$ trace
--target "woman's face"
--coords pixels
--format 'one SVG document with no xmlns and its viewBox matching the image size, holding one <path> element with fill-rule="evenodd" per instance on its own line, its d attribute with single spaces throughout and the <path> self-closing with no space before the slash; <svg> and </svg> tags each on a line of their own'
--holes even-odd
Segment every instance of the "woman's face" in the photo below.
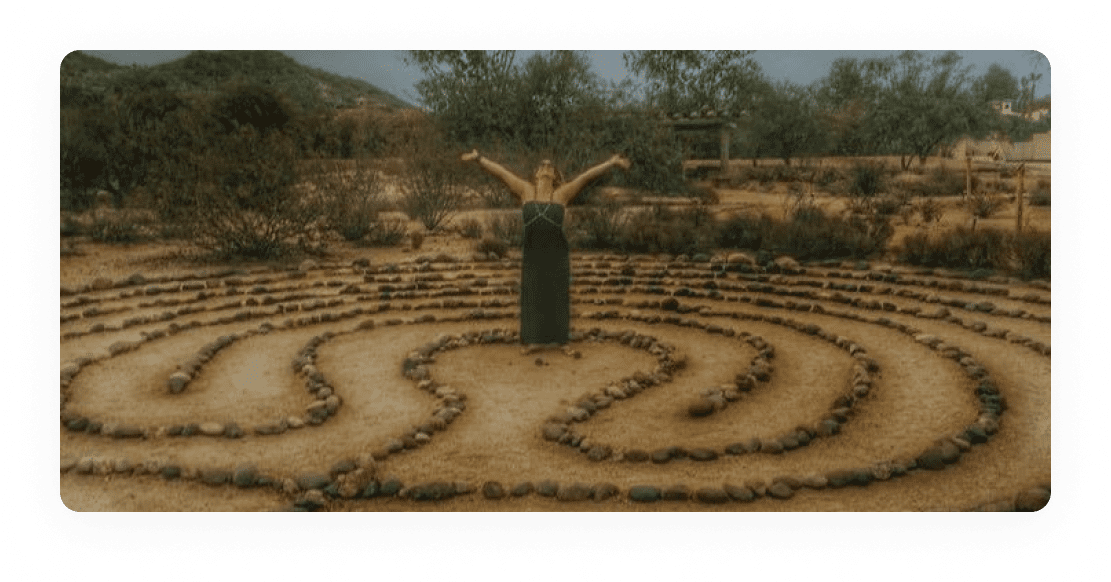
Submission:
<svg viewBox="0 0 1111 582">
<path fill-rule="evenodd" d="M 552 185 L 556 179 L 557 175 L 554 167 L 549 160 L 544 160 L 537 169 L 535 177 L 538 184 L 545 182 Z"/>
<path fill-rule="evenodd" d="M 555 188 L 555 183 L 558 179 L 558 175 L 555 171 L 555 168 L 551 161 L 545 160 L 540 163 L 540 168 L 538 168 L 536 177 L 537 183 L 537 193 L 543 196 L 551 193 Z"/>
</svg>

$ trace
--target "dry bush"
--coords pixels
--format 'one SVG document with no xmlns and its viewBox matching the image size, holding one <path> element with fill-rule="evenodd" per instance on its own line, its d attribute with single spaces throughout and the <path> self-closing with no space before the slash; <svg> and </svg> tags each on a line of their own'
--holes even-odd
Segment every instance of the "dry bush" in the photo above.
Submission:
<svg viewBox="0 0 1111 582">
<path fill-rule="evenodd" d="M 496 240 L 502 241 L 512 248 L 520 248 L 522 244 L 523 234 L 523 219 L 520 211 L 496 214 L 487 220 L 487 229 L 490 233 L 490 237 Z"/>
<path fill-rule="evenodd" d="M 965 208 L 974 219 L 972 227 L 974 231 L 977 220 L 990 218 L 1004 206 L 1006 202 L 1002 197 L 989 194 L 982 191 L 973 190 L 972 194 L 965 197 L 962 203 Z"/>
<path fill-rule="evenodd" d="M 493 254 L 500 258 L 505 257 L 509 250 L 509 246 L 504 240 L 495 238 L 485 238 L 475 244 L 474 251 L 484 254 Z"/>
<path fill-rule="evenodd" d="M 1034 206 L 1051 206 L 1051 198 L 1050 181 L 1046 179 L 1039 179 L 1036 184 L 1035 188 L 1030 192 L 1029 199 L 1030 204 Z"/>
<path fill-rule="evenodd" d="M 611 202 L 598 205 L 575 206 L 571 211 L 568 228 L 570 245 L 575 248 L 592 249 L 617 248 L 625 218 L 621 205 Z"/>
<path fill-rule="evenodd" d="M 1024 278 L 1036 278 L 1049 279 L 1051 274 L 1051 238 L 1050 233 L 1030 230 L 1013 236 L 1011 240 L 1012 251 L 1018 275 Z"/>
<path fill-rule="evenodd" d="M 461 234 L 464 238 L 473 239 L 478 239 L 482 237 L 484 229 L 480 221 L 474 218 L 467 218 L 462 221 L 459 228 Z"/>
<path fill-rule="evenodd" d="M 297 181 L 297 151 L 292 139 L 278 131 L 262 133 L 247 125 L 222 135 L 210 136 L 207 143 L 166 161 L 149 187 L 163 221 L 179 224 L 197 246 L 228 256 L 263 258 L 281 256 L 290 250 L 298 239 L 306 237 L 314 224 L 324 217 L 325 207 L 319 199 L 319 193 L 303 193 L 292 187 Z"/>
<path fill-rule="evenodd" d="M 386 207 L 377 170 L 369 159 L 357 159 L 344 164 L 330 159 L 321 164 L 316 175 L 311 178 L 313 188 L 322 195 L 318 198 L 324 206 L 323 227 L 336 232 L 347 241 L 361 241 L 377 228 L 380 221 L 379 213 Z"/>
<path fill-rule="evenodd" d="M 918 232 L 907 236 L 897 250 L 900 260 L 913 265 L 962 269 L 1004 269 L 1008 266 L 1010 251 L 1007 234 L 999 230 L 987 228 L 978 232 L 964 227 L 958 227 L 943 233 L 932 233 Z"/>
</svg>

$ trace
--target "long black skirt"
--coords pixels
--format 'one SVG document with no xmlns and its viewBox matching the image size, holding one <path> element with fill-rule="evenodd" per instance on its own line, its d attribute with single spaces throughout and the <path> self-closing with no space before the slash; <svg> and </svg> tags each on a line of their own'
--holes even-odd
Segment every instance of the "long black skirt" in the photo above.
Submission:
<svg viewBox="0 0 1111 582">
<path fill-rule="evenodd" d="M 569 247 L 562 228 L 564 210 L 563 205 L 530 202 L 523 204 L 523 257 L 521 269 L 520 306 L 520 333 L 522 344 L 566 344 L 569 340 L 570 306 L 569 294 L 570 274 Z"/>
</svg>

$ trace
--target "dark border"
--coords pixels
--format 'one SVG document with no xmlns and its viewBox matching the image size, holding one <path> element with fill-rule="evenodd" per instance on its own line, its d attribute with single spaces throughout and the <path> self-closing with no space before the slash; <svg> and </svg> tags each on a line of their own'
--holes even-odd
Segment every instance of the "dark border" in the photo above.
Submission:
<svg viewBox="0 0 1111 582">
<path fill-rule="evenodd" d="M 3 522 L 9 572 L 32 579 L 70 579 L 83 574 L 109 579 L 190 577 L 251 579 L 354 578 L 394 574 L 406 578 L 517 579 L 548 571 L 553 578 L 736 578 L 758 572 L 775 579 L 809 570 L 850 578 L 890 579 L 909 571 L 953 575 L 966 572 L 975 579 L 1042 578 L 1067 570 L 1097 580 L 1106 563 L 1097 549 L 1105 541 L 1105 510 L 1094 492 L 1107 486 L 1107 459 L 1096 456 L 1106 425 L 1072 413 L 1081 400 L 1090 411 L 1105 403 L 1104 391 L 1081 388 L 1097 378 L 1100 335 L 1067 333 L 1100 322 L 1097 256 L 1103 251 L 1100 214 L 1092 208 L 1101 169 L 1080 166 L 1079 159 L 1106 158 L 1107 99 L 1094 99 L 1106 84 L 1103 48 L 1108 19 L 1089 4 L 1066 0 L 1049 9 L 964 8 L 957 2 L 926 10 L 860 5 L 841 10 L 816 1 L 806 8 L 665 8 L 654 3 L 632 7 L 554 7 L 535 9 L 489 0 L 480 8 L 372 8 L 355 4 L 335 10 L 243 7 L 158 10 L 138 2 L 93 9 L 35 7 L 16 10 L 6 26 L 9 152 L 6 175 L 21 186 L 9 189 L 6 274 L 12 283 L 4 308 L 8 316 L 8 406 L 6 410 L 8 433 L 6 517 Z M 57 63 L 64 53 L 81 48 L 143 48 L 156 39 L 164 47 L 260 48 L 334 48 L 356 40 L 362 48 L 410 48 L 420 43 L 529 41 L 530 46 L 581 48 L 649 46 L 662 42 L 748 43 L 761 48 L 1034 48 L 1048 55 L 1052 66 L 1054 126 L 1054 282 L 1053 436 L 1054 502 L 1038 515 L 915 515 L 909 519 L 846 519 L 836 516 L 690 515 L 660 523 L 647 513 L 599 524 L 596 514 L 561 514 L 495 528 L 463 515 L 376 516 L 372 529 L 351 519 L 333 525 L 319 516 L 263 515 L 243 529 L 242 518 L 152 516 L 141 523 L 118 515 L 94 516 L 69 513 L 57 501 L 57 375 L 49 373 L 57 363 L 57 204 L 51 160 L 57 149 Z"/>
</svg>

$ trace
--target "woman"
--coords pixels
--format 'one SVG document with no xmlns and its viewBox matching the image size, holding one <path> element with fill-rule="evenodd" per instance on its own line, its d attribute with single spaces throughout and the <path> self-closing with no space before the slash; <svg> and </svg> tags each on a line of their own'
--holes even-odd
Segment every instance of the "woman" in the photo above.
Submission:
<svg viewBox="0 0 1111 582">
<path fill-rule="evenodd" d="M 589 169 L 567 183 L 561 183 L 560 176 L 550 161 L 544 160 L 537 170 L 533 184 L 519 177 L 504 167 L 481 156 L 476 150 L 461 156 L 462 161 L 476 161 L 483 170 L 502 181 L 522 206 L 524 228 L 520 294 L 520 329 L 521 341 L 528 346 L 527 352 L 535 351 L 541 345 L 564 346 L 569 340 L 570 303 L 569 294 L 570 274 L 569 249 L 562 227 L 565 206 L 573 200 L 586 185 L 616 166 L 627 170 L 631 163 L 621 155 L 615 155 L 605 162 Z"/>
</svg>

